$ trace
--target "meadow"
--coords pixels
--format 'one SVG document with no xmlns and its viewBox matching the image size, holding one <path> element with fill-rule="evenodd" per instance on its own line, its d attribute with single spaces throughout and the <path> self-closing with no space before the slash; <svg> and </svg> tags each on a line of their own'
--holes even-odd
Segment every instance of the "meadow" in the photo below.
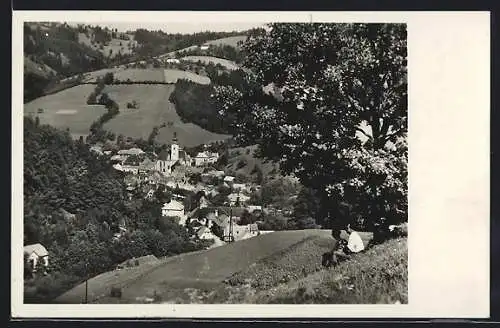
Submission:
<svg viewBox="0 0 500 328">
<path fill-rule="evenodd" d="M 104 91 L 119 104 L 120 112 L 117 116 L 105 124 L 104 128 L 125 136 L 140 137 L 147 139 L 153 128 L 165 123 L 167 126 L 160 129 L 157 138 L 159 142 L 170 143 L 174 132 L 176 132 L 179 143 L 183 146 L 192 146 L 212 141 L 223 140 L 230 136 L 211 133 L 192 123 L 183 123 L 177 113 L 173 104 L 169 101 L 169 97 L 175 86 L 173 85 L 113 85 L 105 87 Z M 128 109 L 126 104 L 135 100 L 138 104 L 138 109 Z M 170 122 L 174 123 L 171 125 L 167 124 Z"/>
<path fill-rule="evenodd" d="M 24 114 L 38 116 L 42 124 L 48 124 L 61 129 L 65 129 L 69 128 L 71 133 L 75 135 L 87 135 L 91 124 L 107 110 L 102 105 L 86 105 L 87 96 L 94 90 L 95 85 L 79 85 L 74 87 L 66 89 L 57 93 L 38 98 L 24 105 Z M 43 113 L 38 113 L 38 109 L 43 109 Z"/>
<path fill-rule="evenodd" d="M 164 72 L 164 82 L 166 83 L 170 83 L 174 84 L 176 83 L 178 79 L 187 79 L 199 84 L 203 84 L 207 85 L 210 84 L 210 78 L 186 71 L 173 69 L 165 69 Z"/>
<path fill-rule="evenodd" d="M 224 38 L 212 40 L 205 43 L 205 45 L 213 45 L 217 46 L 224 45 L 228 45 L 237 48 L 239 47 L 238 43 L 241 42 L 245 42 L 248 36 L 244 35 L 240 35 L 242 36 L 235 36 Z"/>
<path fill-rule="evenodd" d="M 219 64 L 226 68 L 230 70 L 236 70 L 240 67 L 234 62 L 226 59 L 216 57 L 208 56 L 186 56 L 181 58 L 181 60 L 192 62 L 196 62 L 200 61 L 201 63 L 206 65 L 210 63 L 212 63 L 215 65 Z"/>
</svg>

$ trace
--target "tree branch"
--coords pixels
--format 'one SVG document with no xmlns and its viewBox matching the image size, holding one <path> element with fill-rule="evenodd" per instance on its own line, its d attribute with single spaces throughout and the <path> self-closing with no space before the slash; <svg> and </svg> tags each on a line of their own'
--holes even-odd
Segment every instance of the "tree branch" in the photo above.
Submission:
<svg viewBox="0 0 500 328">
<path fill-rule="evenodd" d="M 364 135 L 370 139 L 373 139 L 373 137 L 368 134 L 363 130 L 360 128 L 356 128 L 356 131 L 359 131 L 364 134 Z"/>
</svg>

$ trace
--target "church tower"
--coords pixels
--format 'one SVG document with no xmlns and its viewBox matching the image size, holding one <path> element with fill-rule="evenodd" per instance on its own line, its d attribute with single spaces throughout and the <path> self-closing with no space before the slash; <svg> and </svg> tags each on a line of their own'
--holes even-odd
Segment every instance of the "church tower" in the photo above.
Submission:
<svg viewBox="0 0 500 328">
<path fill-rule="evenodd" d="M 179 146 L 177 143 L 176 131 L 175 133 L 174 131 L 171 148 L 171 161 L 178 161 L 179 159 Z"/>
</svg>

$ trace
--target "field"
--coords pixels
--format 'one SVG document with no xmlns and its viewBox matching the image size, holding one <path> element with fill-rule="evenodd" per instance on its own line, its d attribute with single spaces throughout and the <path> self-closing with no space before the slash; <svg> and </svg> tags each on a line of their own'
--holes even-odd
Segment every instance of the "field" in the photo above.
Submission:
<svg viewBox="0 0 500 328">
<path fill-rule="evenodd" d="M 213 63 L 214 65 L 219 64 L 230 70 L 236 70 L 240 67 L 234 62 L 226 59 L 216 57 L 208 56 L 187 56 L 182 58 L 181 59 L 181 60 L 193 62 L 197 62 L 200 61 L 204 64 Z"/>
<path fill-rule="evenodd" d="M 248 36 L 244 35 L 240 35 L 242 36 L 235 36 L 224 38 L 209 41 L 204 44 L 207 45 L 213 45 L 217 46 L 222 45 L 228 45 L 233 47 L 238 48 L 238 42 L 245 42 Z"/>
<path fill-rule="evenodd" d="M 152 262 L 148 263 L 145 263 L 139 266 L 126 268 L 120 270 L 116 270 L 104 273 L 88 280 L 88 300 L 94 301 L 102 297 L 105 297 L 109 295 L 111 287 L 121 287 L 126 286 L 126 284 L 155 268 L 160 262 Z M 82 283 L 69 291 L 58 297 L 55 302 L 58 303 L 68 303 L 72 304 L 77 303 L 83 303 L 85 296 L 85 283 Z"/>
<path fill-rule="evenodd" d="M 111 98 L 118 102 L 120 109 L 120 114 L 104 125 L 104 128 L 125 136 L 140 137 L 147 139 L 153 128 L 163 123 L 167 123 L 167 126 L 161 129 L 156 139 L 161 142 L 170 143 L 174 132 L 176 132 L 180 144 L 184 146 L 193 146 L 211 141 L 222 140 L 228 138 L 228 136 L 211 133 L 192 123 L 183 123 L 178 115 L 173 104 L 168 100 L 170 95 L 174 88 L 174 85 L 114 85 L 105 87 L 104 92 L 108 93 Z M 126 109 L 127 102 L 132 102 L 134 99 L 139 105 L 139 109 Z M 173 122 L 173 126 L 168 126 L 169 122 Z"/>
<path fill-rule="evenodd" d="M 129 79 L 135 82 L 150 81 L 159 82 L 163 83 L 165 81 L 164 74 L 164 69 L 135 69 L 131 68 L 129 69 L 117 70 L 114 74 L 115 79 L 117 79 L 121 81 L 125 81 Z"/>
<path fill-rule="evenodd" d="M 187 79 L 200 84 L 210 84 L 210 78 L 193 73 L 185 71 L 172 69 L 165 69 L 164 72 L 164 79 L 165 83 L 176 83 L 178 79 Z"/>
<path fill-rule="evenodd" d="M 154 295 L 161 295 L 164 302 L 177 302 L 184 303 L 193 301 L 192 297 L 195 293 L 201 302 L 220 302 L 220 299 L 203 298 L 199 296 L 210 292 L 215 295 L 214 291 L 221 290 L 218 295 L 222 295 L 227 286 L 223 280 L 235 273 L 245 269 L 254 263 L 273 254 L 280 252 L 305 239 L 312 236 L 322 236 L 326 238 L 330 237 L 330 231 L 324 230 L 301 230 L 297 231 L 285 231 L 266 234 L 249 239 L 204 251 L 191 254 L 185 254 L 157 267 L 157 268 L 133 282 L 123 289 L 123 296 L 119 303 L 131 303 L 136 302 L 140 299 Z M 98 303 L 104 303 L 116 301 L 110 298 L 103 298 Z"/>
<path fill-rule="evenodd" d="M 104 106 L 98 105 L 86 105 L 87 96 L 94 90 L 95 85 L 79 85 L 54 94 L 49 95 L 38 98 L 24 105 L 24 113 L 36 115 L 39 117 L 42 124 L 48 124 L 61 129 L 69 128 L 71 133 L 75 135 L 86 135 L 89 131 L 90 125 L 105 112 Z M 43 113 L 36 113 L 39 108 L 43 109 Z"/>
<path fill-rule="evenodd" d="M 181 78 L 190 80 L 200 84 L 209 84 L 210 80 L 208 77 L 181 70 L 171 69 L 147 69 L 125 68 L 109 68 L 87 73 L 86 74 L 85 82 L 96 82 L 99 77 L 103 78 L 105 74 L 109 72 L 113 73 L 115 78 L 123 82 L 129 79 L 133 82 L 140 82 L 151 81 L 161 83 L 168 83 L 175 84 L 177 80 Z"/>
</svg>

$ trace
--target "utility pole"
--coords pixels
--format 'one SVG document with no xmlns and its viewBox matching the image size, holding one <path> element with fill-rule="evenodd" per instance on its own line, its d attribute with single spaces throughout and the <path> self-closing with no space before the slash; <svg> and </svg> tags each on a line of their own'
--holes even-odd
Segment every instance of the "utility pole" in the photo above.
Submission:
<svg viewBox="0 0 500 328">
<path fill-rule="evenodd" d="M 85 264 L 86 271 L 85 273 L 87 276 L 87 277 L 85 281 L 85 299 L 84 304 L 86 304 L 88 303 L 88 259 Z"/>
</svg>

